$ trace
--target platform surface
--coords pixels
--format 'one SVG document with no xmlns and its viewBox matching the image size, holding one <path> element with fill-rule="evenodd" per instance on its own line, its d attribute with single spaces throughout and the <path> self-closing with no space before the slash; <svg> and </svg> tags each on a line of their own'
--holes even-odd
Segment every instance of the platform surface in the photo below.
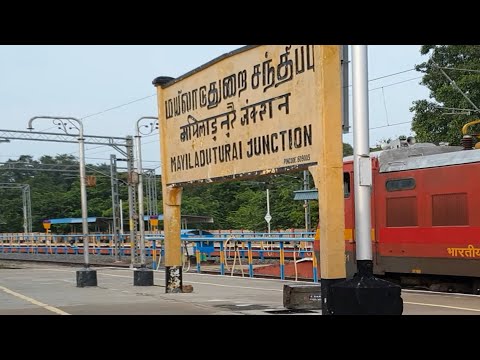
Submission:
<svg viewBox="0 0 480 360">
<path fill-rule="evenodd" d="M 0 268 L 0 315 L 87 315 L 265 315 L 288 314 L 283 306 L 283 285 L 296 283 L 291 281 L 249 278 L 190 273 L 184 273 L 184 284 L 193 285 L 193 293 L 165 294 L 165 281 L 163 271 L 154 272 L 154 286 L 133 286 L 133 273 L 131 269 L 109 268 L 97 268 L 98 287 L 76 288 L 76 271 L 81 268 L 53 265 L 14 263 L 16 264 L 3 264 L 5 268 Z M 402 295 L 404 302 L 404 315 L 480 315 L 480 296 L 403 290 Z M 320 315 L 322 310 L 311 310 L 294 315 Z"/>
</svg>

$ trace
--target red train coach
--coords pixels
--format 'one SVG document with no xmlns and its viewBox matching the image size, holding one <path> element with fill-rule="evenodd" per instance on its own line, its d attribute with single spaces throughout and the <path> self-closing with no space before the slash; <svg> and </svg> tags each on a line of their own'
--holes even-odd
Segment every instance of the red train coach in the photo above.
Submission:
<svg viewBox="0 0 480 360">
<path fill-rule="evenodd" d="M 371 153 L 373 178 L 371 202 L 372 242 L 374 273 L 378 275 L 385 275 L 419 284 L 434 277 L 449 281 L 463 279 L 478 294 L 480 287 L 480 151 L 478 144 L 474 149 L 470 140 L 466 139 L 463 146 L 438 146 L 427 143 L 414 144 L 410 139 L 393 141 L 393 148 Z M 355 225 L 353 170 L 353 156 L 344 158 L 345 229 L 347 276 L 352 276 L 356 270 L 354 223 Z M 405 274 L 416 274 L 407 278 Z M 316 251 L 320 250 L 317 242 Z"/>
</svg>

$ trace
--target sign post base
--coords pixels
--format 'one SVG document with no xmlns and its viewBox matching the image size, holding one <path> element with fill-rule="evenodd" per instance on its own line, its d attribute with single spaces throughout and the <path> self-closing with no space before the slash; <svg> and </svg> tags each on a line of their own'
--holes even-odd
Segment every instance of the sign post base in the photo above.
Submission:
<svg viewBox="0 0 480 360">
<path fill-rule="evenodd" d="M 403 301 L 401 297 L 401 287 L 393 283 L 377 278 L 373 276 L 373 263 L 369 260 L 357 261 L 358 271 L 353 278 L 333 285 L 331 287 L 333 315 L 401 315 L 403 312 Z"/>
</svg>

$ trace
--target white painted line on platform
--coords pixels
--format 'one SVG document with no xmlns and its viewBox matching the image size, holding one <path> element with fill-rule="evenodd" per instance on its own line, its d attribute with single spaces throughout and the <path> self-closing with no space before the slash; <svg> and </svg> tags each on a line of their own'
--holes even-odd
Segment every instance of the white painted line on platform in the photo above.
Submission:
<svg viewBox="0 0 480 360">
<path fill-rule="evenodd" d="M 275 282 L 295 284 L 299 284 L 320 285 L 320 283 L 309 282 L 305 281 L 298 281 L 288 280 L 274 279 L 258 278 L 242 277 L 214 274 L 193 273 L 187 272 L 183 272 L 183 275 L 195 275 L 205 277 L 213 277 L 227 279 L 234 279 L 247 281 L 250 280 L 270 282 Z M 38 270 L 48 271 L 71 272 L 75 272 L 74 270 L 52 269 L 45 268 L 35 269 Z M 113 267 L 112 269 L 119 270 L 128 271 L 132 271 L 135 269 Z M 125 277 L 130 278 L 126 276 L 107 274 L 102 274 L 105 275 L 121 277 Z M 99 271 L 104 269 L 107 270 L 108 268 L 102 267 L 95 270 Z M 164 273 L 164 270 L 155 270 L 155 272 L 160 273 Z M 208 285 L 214 285 L 213 283 Z"/>
<path fill-rule="evenodd" d="M 283 292 L 283 288 L 282 290 L 278 289 L 272 289 L 264 288 L 250 287 L 240 286 L 230 285 L 218 284 L 201 282 L 189 281 L 185 281 L 188 283 L 206 285 L 222 287 L 233 288 L 246 289 L 255 290 L 268 291 L 272 291 Z M 118 275 L 108 274 L 105 273 L 101 275 L 116 277 L 131 278 L 128 276 Z M 166 280 L 164 279 L 158 279 L 156 280 L 162 281 Z"/>
<path fill-rule="evenodd" d="M 58 284 L 58 282 L 39 282 L 35 285 L 51 285 Z"/>
<path fill-rule="evenodd" d="M 102 273 L 102 275 L 104 275 L 114 277 L 128 278 L 132 278 L 131 276 L 119 275 L 110 274 Z"/>
<path fill-rule="evenodd" d="M 480 309 L 476 309 L 459 307 L 450 306 L 446 305 L 432 304 L 423 303 L 411 302 L 404 302 L 404 304 L 418 305 L 425 306 L 437 307 L 453 309 L 458 310 L 462 310 L 476 312 L 480 312 Z"/>
<path fill-rule="evenodd" d="M 442 292 L 426 290 L 408 289 L 402 289 L 402 292 L 412 293 L 413 294 L 417 293 L 422 294 L 433 294 L 447 296 L 469 297 L 471 297 L 480 298 L 480 295 L 474 294 L 459 293 L 447 292 Z"/>
<path fill-rule="evenodd" d="M 222 287 L 235 288 L 243 289 L 260 290 L 283 292 L 283 290 L 275 289 L 260 288 L 254 287 L 249 287 L 230 285 L 207 283 L 202 282 L 186 281 L 189 283 L 206 285 Z M 132 278 L 130 276 L 120 275 L 109 274 L 103 273 L 102 275 L 114 277 L 128 278 Z M 53 269 L 43 269 L 46 270 L 52 271 L 67 272 L 74 272 L 69 270 Z M 164 279 L 163 279 L 159 279 L 157 280 L 164 281 Z M 217 278 L 223 278 L 218 276 L 217 276 Z"/>
<path fill-rule="evenodd" d="M 231 285 L 208 283 L 203 282 L 187 281 L 188 283 L 206 285 L 222 287 L 243 289 L 275 291 L 279 292 L 283 292 L 283 290 L 275 289 L 271 289 L 251 287 L 247 287 Z M 419 305 L 423 306 L 440 307 L 461 310 L 476 312 L 480 312 L 480 309 L 476 309 L 456 307 L 444 305 L 422 303 L 410 302 L 404 302 L 404 304 Z M 402 292 L 431 294 L 446 295 L 450 296 L 455 295 L 467 296 L 474 297 L 479 297 L 478 295 L 445 293 L 428 291 L 416 290 L 403 290 L 402 288 Z M 185 273 L 191 275 L 200 275 L 208 277 L 215 277 L 220 279 L 224 277 L 217 275 L 207 274 L 189 273 Z M 130 276 L 119 275 L 109 274 L 103 273 L 102 275 L 117 277 L 130 278 Z M 67 272 L 71 272 L 70 270 L 50 269 L 44 269 L 47 270 L 60 271 Z M 266 279 L 252 278 L 255 280 L 261 280 L 274 281 L 277 279 Z M 243 279 L 248 280 L 253 279 L 245 277 Z M 160 281 L 164 281 L 164 279 L 157 279 Z M 235 277 L 238 279 L 242 279 L 241 277 Z M 123 270 L 131 270 L 129 269 L 120 269 Z M 159 272 L 165 272 L 163 271 L 156 271 Z"/>
<path fill-rule="evenodd" d="M 0 289 L 7 293 L 29 302 L 35 305 L 45 308 L 45 309 L 61 315 L 70 315 L 70 314 L 52 306 L 43 303 L 34 299 L 21 294 L 2 286 L 0 286 Z"/>
<path fill-rule="evenodd" d="M 240 286 L 231 285 L 219 284 L 209 283 L 201 282 L 189 281 L 185 281 L 188 283 L 197 284 L 214 286 L 231 288 L 248 289 L 253 290 L 270 291 L 283 292 L 283 289 L 276 289 L 260 288 L 256 287 Z"/>
<path fill-rule="evenodd" d="M 270 282 L 294 283 L 303 284 L 316 285 L 320 285 L 320 282 L 316 283 L 312 281 L 302 281 L 286 280 L 282 280 L 279 278 L 267 278 L 255 277 L 243 276 L 245 277 L 237 276 L 223 275 L 223 276 L 219 274 L 211 274 L 191 272 L 183 272 L 183 275 L 195 275 L 205 277 L 218 277 L 220 276 L 224 278 L 229 278 L 241 280 L 250 280 Z M 163 273 L 166 271 L 162 270 L 154 270 L 157 272 Z"/>
</svg>

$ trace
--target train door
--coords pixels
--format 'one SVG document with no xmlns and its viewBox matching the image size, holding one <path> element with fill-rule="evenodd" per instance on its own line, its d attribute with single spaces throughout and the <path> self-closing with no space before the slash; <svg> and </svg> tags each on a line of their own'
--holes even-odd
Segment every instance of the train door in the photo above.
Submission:
<svg viewBox="0 0 480 360">
<path fill-rule="evenodd" d="M 378 250 L 379 236 L 380 236 L 377 225 L 378 221 L 377 216 L 378 212 L 377 211 L 378 205 L 376 200 L 378 197 L 376 194 L 378 186 L 381 186 L 378 181 L 379 167 L 378 158 L 372 158 L 372 178 L 371 201 L 371 231 L 372 253 L 372 259 L 374 267 L 374 273 L 377 271 L 375 271 L 378 267 Z"/>
<path fill-rule="evenodd" d="M 345 241 L 345 249 L 346 271 L 347 278 L 351 278 L 357 272 L 356 263 L 355 243 L 354 234 L 355 221 L 354 198 L 354 182 L 353 163 L 345 163 L 343 177 L 344 185 L 344 199 L 345 227 L 344 235 Z"/>
</svg>

